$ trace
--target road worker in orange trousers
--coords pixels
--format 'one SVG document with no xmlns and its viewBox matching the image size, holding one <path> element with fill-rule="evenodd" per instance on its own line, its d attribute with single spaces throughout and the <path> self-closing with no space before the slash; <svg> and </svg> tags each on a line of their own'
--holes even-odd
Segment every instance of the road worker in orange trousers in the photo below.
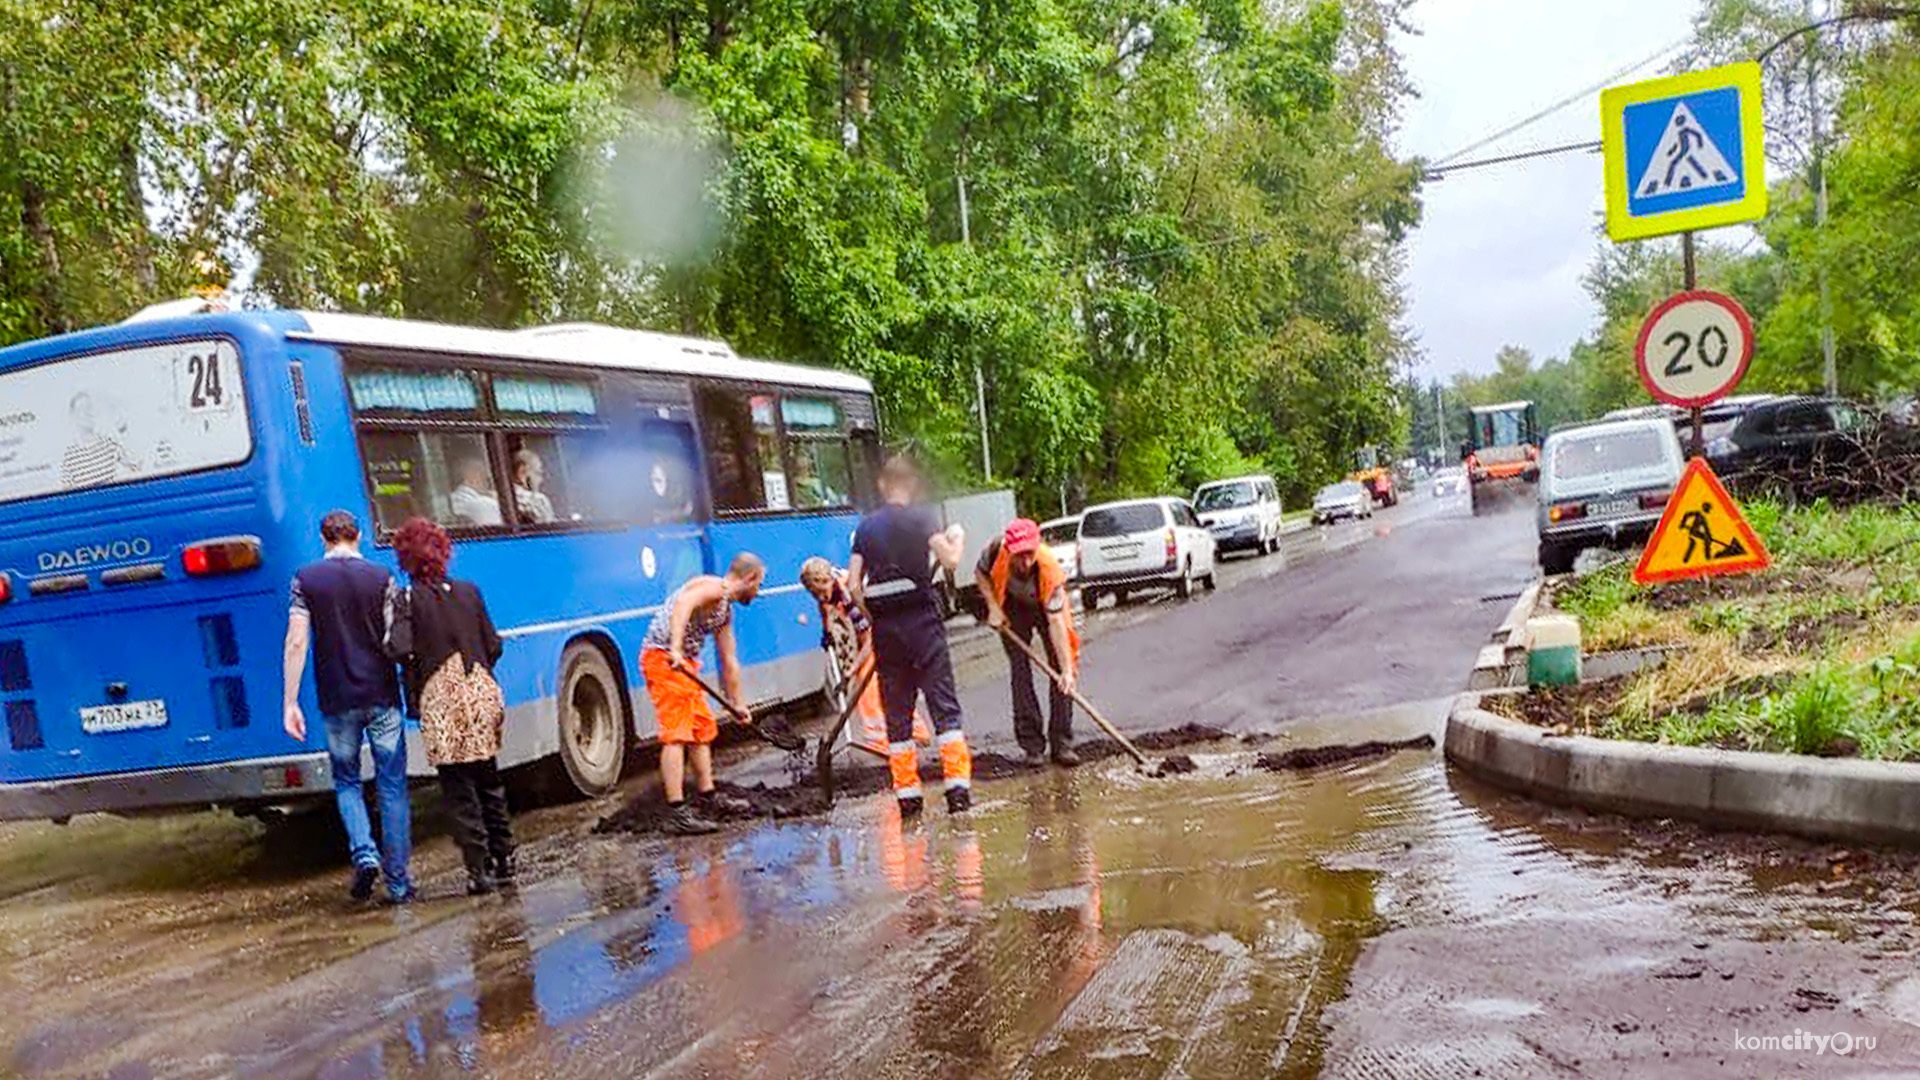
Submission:
<svg viewBox="0 0 1920 1080">
<path fill-rule="evenodd" d="M 1003 641 L 1010 672 L 1014 729 L 1029 766 L 1045 765 L 1050 744 L 1052 761 L 1069 768 L 1081 762 L 1072 745 L 1072 691 L 1078 679 L 1079 643 L 1064 569 L 1042 543 L 1038 525 L 1030 519 L 1017 519 L 983 550 L 976 569 L 989 625 L 1029 644 L 1039 636 L 1052 669 L 1062 678 L 1051 686 L 1049 723 L 1043 732 L 1031 661 L 1012 641 Z"/>
<path fill-rule="evenodd" d="M 923 695 L 932 716 L 949 813 L 969 811 L 972 761 L 962 728 L 962 716 L 943 622 L 933 588 L 929 554 L 949 572 L 958 566 L 965 534 L 956 526 L 942 530 L 933 511 L 920 503 L 924 489 L 918 468 L 898 455 L 884 465 L 878 482 L 884 505 L 865 517 L 857 528 L 847 576 L 856 601 L 870 614 L 877 675 L 887 727 L 890 771 L 901 814 L 908 818 L 922 811 L 917 745 L 913 738 L 914 706 Z"/>
<path fill-rule="evenodd" d="M 802 564 L 800 581 L 817 602 L 821 621 L 821 645 L 838 670 L 847 694 L 864 686 L 855 705 L 855 723 L 848 727 L 847 743 L 884 758 L 890 753 L 878 680 L 871 677 L 875 666 L 872 650 L 871 622 L 866 612 L 853 601 L 844 570 L 835 568 L 828 559 L 815 555 Z M 922 745 L 932 742 L 932 730 L 922 710 L 916 710 L 913 728 L 914 739 Z"/>
</svg>

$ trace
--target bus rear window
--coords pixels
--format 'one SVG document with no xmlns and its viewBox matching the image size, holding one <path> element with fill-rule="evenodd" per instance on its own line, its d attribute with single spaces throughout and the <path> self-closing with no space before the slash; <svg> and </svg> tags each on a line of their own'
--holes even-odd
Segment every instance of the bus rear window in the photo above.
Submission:
<svg viewBox="0 0 1920 1080">
<path fill-rule="evenodd" d="M 225 340 L 201 340 L 100 352 L 0 374 L 0 503 L 183 474 L 244 462 L 251 454 L 252 442 L 237 349 Z"/>
</svg>

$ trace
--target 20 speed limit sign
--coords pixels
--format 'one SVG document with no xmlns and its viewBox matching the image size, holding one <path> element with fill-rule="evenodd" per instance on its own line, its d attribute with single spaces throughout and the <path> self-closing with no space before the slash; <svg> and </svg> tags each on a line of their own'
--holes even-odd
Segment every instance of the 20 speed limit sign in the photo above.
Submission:
<svg viewBox="0 0 1920 1080">
<path fill-rule="evenodd" d="M 1698 407 L 1726 395 L 1741 381 L 1751 361 L 1754 347 L 1752 322 L 1747 314 L 1733 298 L 1712 291 L 1696 290 L 1677 293 L 1654 308 L 1641 329 L 1634 349 L 1640 379 L 1656 399 L 1681 407 Z"/>
</svg>

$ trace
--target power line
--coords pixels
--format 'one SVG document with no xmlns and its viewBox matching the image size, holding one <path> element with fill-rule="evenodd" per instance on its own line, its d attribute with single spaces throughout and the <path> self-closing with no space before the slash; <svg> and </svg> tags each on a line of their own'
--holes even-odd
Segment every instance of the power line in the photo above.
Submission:
<svg viewBox="0 0 1920 1080">
<path fill-rule="evenodd" d="M 1443 166 L 1436 165 L 1422 178 L 1427 181 L 1441 180 L 1453 172 L 1576 152 L 1598 153 L 1603 145 L 1599 140 L 1566 144 L 1488 158 L 1460 162 Z"/>
<path fill-rule="evenodd" d="M 1436 160 L 1434 166 L 1436 171 L 1467 154 L 1493 144 L 1573 105 L 1590 100 L 1593 94 L 1614 85 L 1620 80 L 1666 58 L 1689 44 L 1691 38 L 1682 38 L 1663 47 L 1656 52 L 1607 76 L 1599 81 L 1493 133 Z"/>
</svg>

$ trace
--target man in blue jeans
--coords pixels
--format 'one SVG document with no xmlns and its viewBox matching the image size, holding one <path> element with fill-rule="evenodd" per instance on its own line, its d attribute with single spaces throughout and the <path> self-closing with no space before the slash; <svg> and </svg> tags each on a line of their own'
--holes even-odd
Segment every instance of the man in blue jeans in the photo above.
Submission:
<svg viewBox="0 0 1920 1080">
<path fill-rule="evenodd" d="M 284 656 L 284 727 L 291 737 L 305 743 L 308 730 L 297 698 L 311 641 L 318 701 L 323 714 L 338 809 L 347 835 L 355 873 L 349 895 L 363 901 L 371 897 L 377 877 L 384 871 L 388 901 L 404 905 L 415 898 L 409 879 L 410 817 L 406 754 L 395 667 L 384 649 L 400 594 L 389 572 L 361 557 L 359 524 L 350 512 L 335 509 L 324 517 L 319 528 L 326 547 L 324 559 L 301 568 L 294 576 Z M 372 749 L 381 820 L 381 848 L 376 850 L 362 789 L 361 748 L 363 737 Z"/>
</svg>

